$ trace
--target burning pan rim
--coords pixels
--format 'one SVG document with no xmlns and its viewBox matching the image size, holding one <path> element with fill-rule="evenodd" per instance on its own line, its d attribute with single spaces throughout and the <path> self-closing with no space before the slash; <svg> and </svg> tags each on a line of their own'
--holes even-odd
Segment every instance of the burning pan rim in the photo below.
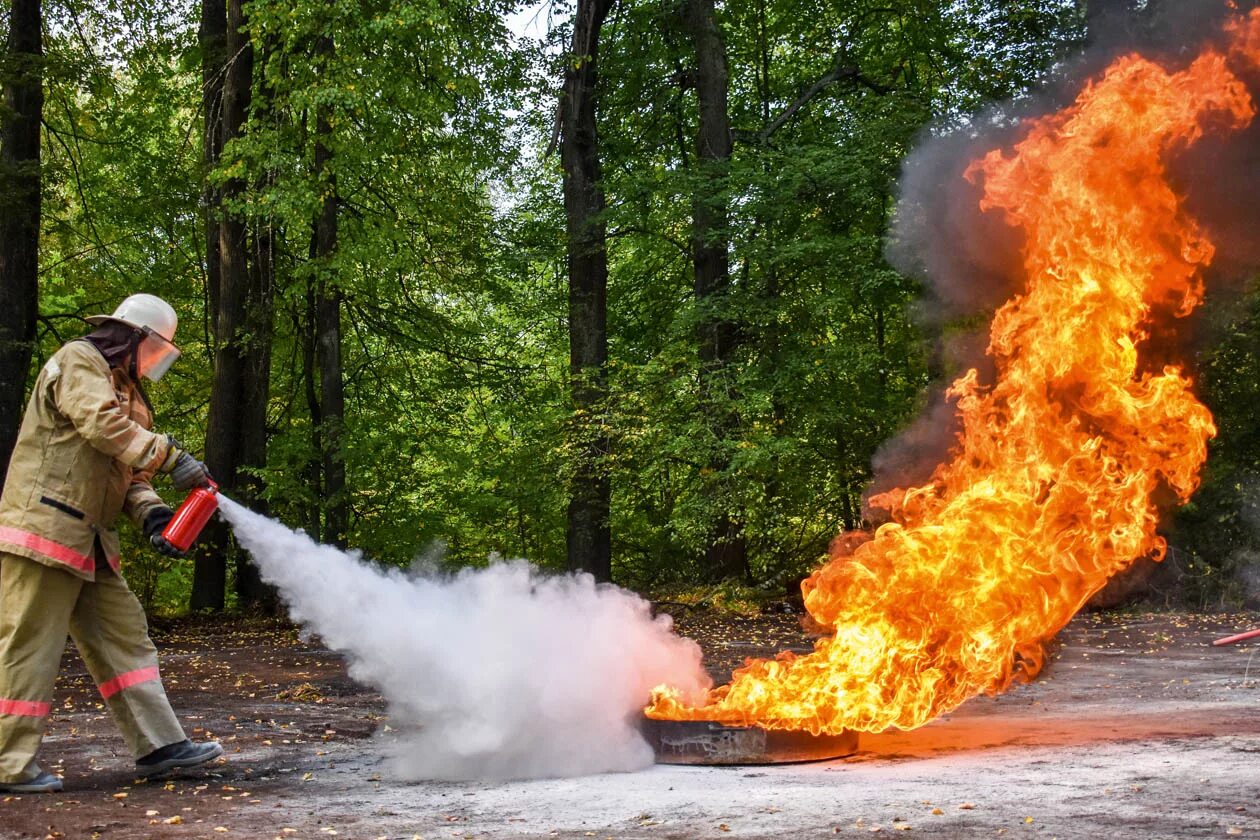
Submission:
<svg viewBox="0 0 1260 840">
<path fill-rule="evenodd" d="M 797 730 L 768 729 L 757 725 L 728 724 L 716 721 L 678 721 L 653 719 L 645 716 L 641 722 L 641 732 L 654 751 L 657 763 L 682 765 L 733 766 L 810 763 L 837 759 L 856 753 L 858 746 L 858 733 L 849 729 L 835 735 L 813 735 L 809 732 Z"/>
</svg>

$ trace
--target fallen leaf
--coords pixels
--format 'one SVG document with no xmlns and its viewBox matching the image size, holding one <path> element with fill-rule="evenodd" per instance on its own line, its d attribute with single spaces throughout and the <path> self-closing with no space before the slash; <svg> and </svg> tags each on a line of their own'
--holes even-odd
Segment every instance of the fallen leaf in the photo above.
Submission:
<svg viewBox="0 0 1260 840">
<path fill-rule="evenodd" d="M 973 810 L 976 806 L 972 803 L 968 802 L 964 802 L 957 807 L 961 810 Z"/>
<path fill-rule="evenodd" d="M 166 819 L 162 822 L 167 825 L 180 825 L 184 823 L 183 817 L 179 815 L 176 815 Z"/>
</svg>

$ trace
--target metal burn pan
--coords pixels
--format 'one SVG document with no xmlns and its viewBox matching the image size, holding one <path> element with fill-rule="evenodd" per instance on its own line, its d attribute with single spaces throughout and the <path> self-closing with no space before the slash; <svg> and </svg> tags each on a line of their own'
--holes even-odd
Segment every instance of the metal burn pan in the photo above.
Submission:
<svg viewBox="0 0 1260 840">
<path fill-rule="evenodd" d="M 642 729 L 644 736 L 653 749 L 658 763 L 692 765 L 758 765 L 828 760 L 850 755 L 857 751 L 858 733 L 848 730 L 836 735 L 813 735 L 808 732 L 733 725 L 710 721 L 674 721 L 643 718 Z"/>
</svg>

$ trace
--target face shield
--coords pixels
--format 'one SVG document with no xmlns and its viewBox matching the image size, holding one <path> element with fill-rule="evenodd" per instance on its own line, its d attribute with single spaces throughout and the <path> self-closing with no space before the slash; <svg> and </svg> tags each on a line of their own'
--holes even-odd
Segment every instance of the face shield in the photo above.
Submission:
<svg viewBox="0 0 1260 840">
<path fill-rule="evenodd" d="M 158 382 L 181 355 L 181 351 L 171 342 L 159 334 L 149 329 L 145 329 L 145 336 L 138 346 L 136 361 L 136 370 L 137 374 L 154 382 Z"/>
</svg>

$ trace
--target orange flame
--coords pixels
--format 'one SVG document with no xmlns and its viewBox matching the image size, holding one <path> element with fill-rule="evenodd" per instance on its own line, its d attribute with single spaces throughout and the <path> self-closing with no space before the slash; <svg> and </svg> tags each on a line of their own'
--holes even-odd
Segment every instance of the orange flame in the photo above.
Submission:
<svg viewBox="0 0 1260 840">
<path fill-rule="evenodd" d="M 1044 663 L 1044 645 L 1109 578 L 1143 555 L 1162 559 L 1167 544 L 1157 533 L 1158 498 L 1186 500 L 1196 488 L 1214 423 L 1179 367 L 1150 370 L 1139 353 L 1155 315 L 1185 316 L 1201 302 L 1203 272 L 1215 250 L 1166 180 L 1167 153 L 1195 142 L 1204 131 L 1242 128 L 1255 116 L 1251 96 L 1227 64 L 1232 59 L 1260 65 L 1260 12 L 1230 23 L 1226 49 L 1209 48 L 1176 73 L 1133 53 L 1118 59 L 1064 111 L 1033 121 L 1009 154 L 994 150 L 972 164 L 967 176 L 984 184 L 983 210 L 999 210 L 1025 234 L 1026 289 L 995 313 L 988 350 L 998 371 L 994 385 L 985 388 L 971 369 L 950 387 L 962 428 L 950 462 L 940 465 L 925 486 L 896 489 L 871 500 L 892 518 L 854 549 L 837 539 L 830 562 L 803 584 L 806 607 L 816 621 L 834 631 L 808 655 L 749 661 L 699 707 L 689 707 L 672 688 L 659 687 L 645 713 L 654 718 L 711 720 L 822 732 L 918 727 L 981 693 L 1000 693 L 1015 679 L 1034 677 Z"/>
</svg>

